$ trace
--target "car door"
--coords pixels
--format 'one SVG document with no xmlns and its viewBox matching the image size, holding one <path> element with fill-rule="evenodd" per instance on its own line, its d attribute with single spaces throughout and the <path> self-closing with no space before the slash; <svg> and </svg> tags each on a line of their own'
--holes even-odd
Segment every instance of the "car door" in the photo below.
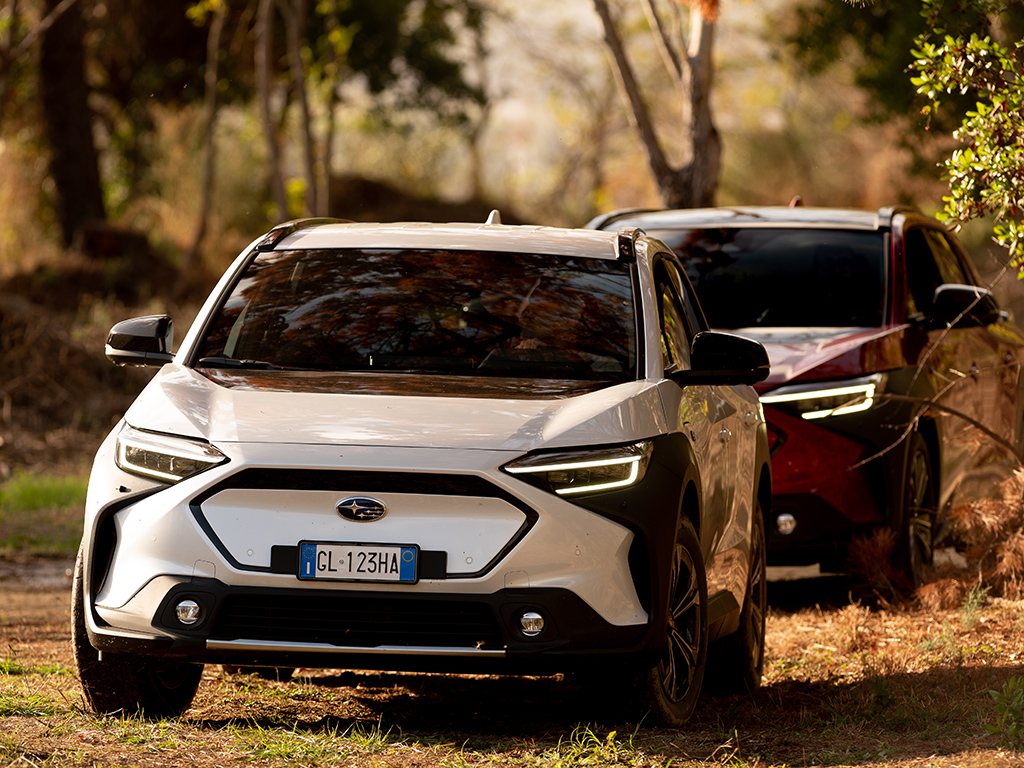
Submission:
<svg viewBox="0 0 1024 768">
<path fill-rule="evenodd" d="M 907 311 L 909 319 L 922 321 L 928 328 L 928 340 L 917 363 L 920 371 L 930 379 L 939 404 L 942 427 L 940 505 L 946 503 L 957 490 L 973 496 L 971 488 L 981 480 L 977 469 L 991 462 L 1000 452 L 993 443 L 975 424 L 983 426 L 1011 443 L 1016 439 L 1017 387 L 1019 368 L 1019 347 L 1013 343 L 1013 333 L 1001 323 L 985 326 L 965 324 L 947 328 L 928 323 L 935 289 L 946 284 L 977 285 L 973 272 L 944 233 L 936 229 L 920 226 L 908 229 L 904 235 L 907 282 Z"/>
<path fill-rule="evenodd" d="M 701 529 L 702 545 L 707 556 L 709 594 L 729 590 L 741 597 L 745 588 L 745 545 L 748 540 L 751 511 L 756 433 L 756 397 L 750 387 L 715 386 L 683 386 L 680 396 L 678 417 L 683 430 L 689 434 L 702 466 L 705 522 Z M 662 353 L 667 372 L 689 367 L 689 351 L 693 336 L 706 327 L 689 283 L 674 260 L 666 255 L 655 263 L 655 280 L 661 325 Z"/>
</svg>

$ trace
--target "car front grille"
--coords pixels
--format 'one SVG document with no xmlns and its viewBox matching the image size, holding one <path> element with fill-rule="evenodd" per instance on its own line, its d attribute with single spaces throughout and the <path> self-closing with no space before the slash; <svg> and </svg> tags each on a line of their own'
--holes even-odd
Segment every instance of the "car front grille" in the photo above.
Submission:
<svg viewBox="0 0 1024 768">
<path fill-rule="evenodd" d="M 490 607 L 482 603 L 469 601 L 323 595 L 231 595 L 225 598 L 210 634 L 210 640 L 253 640 L 298 643 L 326 643 L 340 646 L 373 647 L 377 645 L 497 649 L 503 647 L 500 632 Z"/>
</svg>

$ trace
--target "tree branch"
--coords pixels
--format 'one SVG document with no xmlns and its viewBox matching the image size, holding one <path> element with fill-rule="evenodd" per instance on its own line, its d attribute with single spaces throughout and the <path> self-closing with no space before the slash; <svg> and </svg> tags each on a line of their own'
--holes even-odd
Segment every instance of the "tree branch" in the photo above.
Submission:
<svg viewBox="0 0 1024 768">
<path fill-rule="evenodd" d="M 667 68 L 677 81 L 681 80 L 683 75 L 683 67 L 681 59 L 676 50 L 664 24 L 652 0 L 642 0 L 643 9 L 654 34 L 656 45 Z"/>
<path fill-rule="evenodd" d="M 605 39 L 613 60 L 613 70 L 620 88 L 630 108 L 631 121 L 640 134 L 652 170 L 661 189 L 674 185 L 673 172 L 658 139 L 649 111 L 643 99 L 640 88 L 626 53 L 606 0 L 594 0 L 594 5 L 603 25 Z"/>
</svg>

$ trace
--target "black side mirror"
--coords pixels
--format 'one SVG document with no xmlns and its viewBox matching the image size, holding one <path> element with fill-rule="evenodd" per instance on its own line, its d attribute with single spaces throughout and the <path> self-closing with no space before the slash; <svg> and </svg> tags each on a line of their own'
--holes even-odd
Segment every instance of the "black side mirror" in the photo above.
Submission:
<svg viewBox="0 0 1024 768">
<path fill-rule="evenodd" d="M 699 333 L 695 336 L 691 346 L 690 369 L 672 372 L 669 377 L 681 385 L 692 384 L 753 384 L 763 380 L 770 374 L 770 362 L 766 351 L 760 343 L 734 334 L 708 331 Z"/>
<path fill-rule="evenodd" d="M 991 291 L 976 286 L 957 284 L 943 284 L 935 289 L 930 319 L 938 326 L 957 326 L 988 325 L 999 321 L 1002 317 L 999 307 Z"/>
<path fill-rule="evenodd" d="M 120 366 L 161 366 L 173 360 L 173 321 L 168 315 L 150 315 L 122 321 L 114 325 L 109 333 L 105 348 L 105 354 L 110 361 Z"/>
</svg>

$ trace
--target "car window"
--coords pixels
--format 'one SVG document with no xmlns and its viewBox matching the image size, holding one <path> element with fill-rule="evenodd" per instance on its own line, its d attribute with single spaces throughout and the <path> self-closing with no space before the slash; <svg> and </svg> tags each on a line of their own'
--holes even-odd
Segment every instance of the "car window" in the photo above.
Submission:
<svg viewBox="0 0 1024 768">
<path fill-rule="evenodd" d="M 678 287 L 678 276 L 674 281 L 669 263 L 663 260 L 655 269 L 655 282 L 659 312 L 661 348 L 666 370 L 688 369 L 690 365 L 690 349 L 693 333 L 680 297 Z"/>
<path fill-rule="evenodd" d="M 335 249 L 261 253 L 244 272 L 210 326 L 199 355 L 223 365 L 225 359 L 261 362 L 287 368 L 449 373 L 453 374 L 621 380 L 636 377 L 636 335 L 630 265 L 618 261 L 528 254 L 437 250 L 373 249 Z"/>
<path fill-rule="evenodd" d="M 944 284 L 970 284 L 971 280 L 967 276 L 955 252 L 942 233 L 932 230 L 918 227 L 910 230 L 904 236 L 905 259 L 908 289 L 907 304 L 908 316 L 927 314 L 931 311 L 935 289 Z"/>
<path fill-rule="evenodd" d="M 956 253 L 945 236 L 937 230 L 923 230 L 932 252 L 935 256 L 944 283 L 951 284 L 970 284 L 971 282 Z"/>
<path fill-rule="evenodd" d="M 678 255 L 711 327 L 729 329 L 749 327 L 865 327 L 881 325 L 885 306 L 885 250 L 883 234 L 875 231 L 767 228 L 753 227 L 680 230 L 648 230 L 648 234 L 666 243 Z"/>
</svg>

